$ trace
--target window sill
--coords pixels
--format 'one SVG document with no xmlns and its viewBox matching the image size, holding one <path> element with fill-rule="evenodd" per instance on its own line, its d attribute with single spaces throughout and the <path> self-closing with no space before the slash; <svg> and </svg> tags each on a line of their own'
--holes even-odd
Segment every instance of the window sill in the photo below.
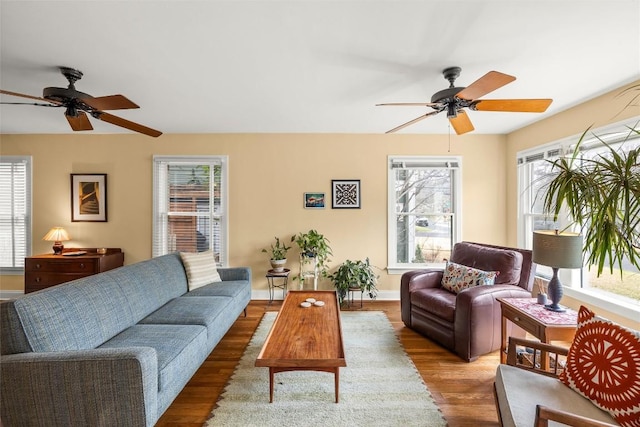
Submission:
<svg viewBox="0 0 640 427">
<path fill-rule="evenodd" d="M 639 322 L 640 316 L 640 303 L 635 303 L 631 300 L 627 300 L 610 296 L 607 292 L 600 291 L 596 289 L 577 289 L 564 287 L 563 291 L 565 295 L 580 301 L 608 311 L 630 320 L 632 322 Z"/>
<path fill-rule="evenodd" d="M 445 263 L 434 263 L 432 264 L 412 265 L 390 266 L 386 266 L 387 273 L 391 275 L 400 275 L 406 272 L 418 270 L 437 269 L 444 269 L 446 265 Z"/>
</svg>

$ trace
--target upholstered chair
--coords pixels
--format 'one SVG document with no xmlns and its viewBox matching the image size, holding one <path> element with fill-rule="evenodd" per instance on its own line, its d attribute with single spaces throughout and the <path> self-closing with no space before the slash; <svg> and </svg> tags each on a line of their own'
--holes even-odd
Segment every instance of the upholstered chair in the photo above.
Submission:
<svg viewBox="0 0 640 427">
<path fill-rule="evenodd" d="M 451 274 L 447 275 L 447 287 L 443 287 L 444 269 L 429 269 L 409 271 L 403 274 L 401 280 L 401 315 L 405 325 L 443 346 L 469 362 L 476 360 L 479 356 L 499 349 L 501 342 L 501 310 L 496 298 L 516 298 L 531 297 L 535 270 L 530 250 L 512 248 L 467 242 L 455 243 L 447 268 L 453 269 L 463 265 L 473 269 L 462 274 L 479 274 L 477 282 L 465 289 L 458 287 L 451 288 Z M 518 328 L 508 332 L 512 335 L 523 337 L 525 333 Z M 456 274 L 460 277 L 461 273 L 457 270 Z"/>
</svg>

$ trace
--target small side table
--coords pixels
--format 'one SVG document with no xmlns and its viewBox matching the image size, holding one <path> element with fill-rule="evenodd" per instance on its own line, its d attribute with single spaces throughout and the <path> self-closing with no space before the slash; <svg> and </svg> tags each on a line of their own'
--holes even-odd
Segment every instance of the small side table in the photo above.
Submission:
<svg viewBox="0 0 640 427">
<path fill-rule="evenodd" d="M 572 341 L 575 335 L 577 324 L 577 312 L 570 309 L 560 313 L 546 310 L 543 305 L 537 304 L 537 298 L 498 298 L 501 308 L 502 315 L 501 336 L 501 363 L 506 363 L 507 335 L 507 320 L 531 334 L 544 343 L 548 344 L 552 341 Z M 543 352 L 541 363 L 541 368 L 548 371 L 548 358 Z"/>
<path fill-rule="evenodd" d="M 270 297 L 269 304 L 273 302 L 275 292 L 275 288 L 282 289 L 283 293 L 283 300 L 286 294 L 288 282 L 288 278 L 290 271 L 290 269 L 285 268 L 282 272 L 277 272 L 272 269 L 267 272 L 266 276 L 268 284 Z M 282 279 L 280 283 L 276 283 L 274 279 Z"/>
</svg>

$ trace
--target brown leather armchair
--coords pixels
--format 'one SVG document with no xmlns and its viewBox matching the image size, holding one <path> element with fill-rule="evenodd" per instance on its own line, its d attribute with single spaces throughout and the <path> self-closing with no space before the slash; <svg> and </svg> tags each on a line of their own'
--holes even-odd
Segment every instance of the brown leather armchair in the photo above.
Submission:
<svg viewBox="0 0 640 427">
<path fill-rule="evenodd" d="M 493 286 L 478 286 L 466 289 L 456 294 L 441 287 L 443 269 L 431 269 L 410 271 L 403 274 L 401 280 L 401 315 L 405 325 L 452 351 L 466 361 L 470 362 L 475 360 L 481 355 L 492 352 L 500 348 L 501 340 L 501 310 L 496 298 L 516 298 L 531 297 L 535 270 L 530 250 L 511 248 L 467 242 L 462 242 L 454 245 L 450 261 L 485 271 L 500 271 Z M 518 329 L 510 333 L 523 338 L 524 332 Z"/>
</svg>

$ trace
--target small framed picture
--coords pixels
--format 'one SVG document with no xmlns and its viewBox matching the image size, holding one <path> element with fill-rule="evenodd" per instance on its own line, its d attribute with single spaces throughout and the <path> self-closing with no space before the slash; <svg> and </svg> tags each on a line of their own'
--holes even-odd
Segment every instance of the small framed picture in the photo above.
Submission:
<svg viewBox="0 0 640 427">
<path fill-rule="evenodd" d="M 71 174 L 71 218 L 72 222 L 107 222 L 107 174 Z"/>
<path fill-rule="evenodd" d="M 358 209 L 361 207 L 360 184 L 360 180 L 332 180 L 332 209 Z"/>
<path fill-rule="evenodd" d="M 325 193 L 309 192 L 304 192 L 304 207 L 308 209 L 323 209 L 325 206 Z"/>
</svg>

